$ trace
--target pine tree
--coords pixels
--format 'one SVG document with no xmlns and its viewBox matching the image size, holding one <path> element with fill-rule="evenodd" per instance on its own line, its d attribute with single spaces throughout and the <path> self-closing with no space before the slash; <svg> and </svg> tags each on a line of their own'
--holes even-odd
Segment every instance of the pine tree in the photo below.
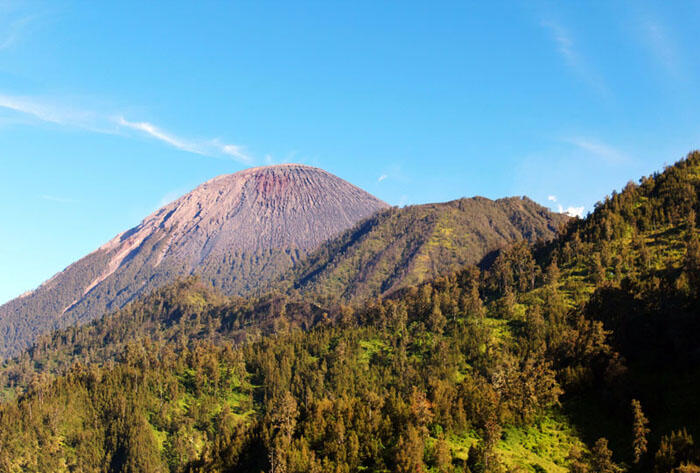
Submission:
<svg viewBox="0 0 700 473">
<path fill-rule="evenodd" d="M 411 425 L 409 425 L 405 433 L 401 435 L 397 444 L 395 460 L 396 466 L 396 471 L 400 473 L 420 473 L 426 470 L 423 460 L 424 454 L 424 442 L 418 430 Z"/>
<path fill-rule="evenodd" d="M 447 321 L 440 308 L 439 300 L 436 296 L 433 300 L 432 308 L 429 317 L 428 321 L 430 330 L 438 335 L 442 335 Z"/>
<path fill-rule="evenodd" d="M 551 264 L 547 267 L 546 274 L 546 283 L 552 285 L 556 286 L 559 282 L 560 277 L 561 273 L 556 261 L 556 258 L 553 258 Z"/>
<path fill-rule="evenodd" d="M 650 430 L 647 426 L 649 422 L 642 410 L 641 404 L 638 400 L 634 399 L 631 402 L 631 406 L 633 413 L 633 447 L 634 463 L 638 464 L 643 456 L 647 451 L 647 439 L 646 437 Z"/>
</svg>

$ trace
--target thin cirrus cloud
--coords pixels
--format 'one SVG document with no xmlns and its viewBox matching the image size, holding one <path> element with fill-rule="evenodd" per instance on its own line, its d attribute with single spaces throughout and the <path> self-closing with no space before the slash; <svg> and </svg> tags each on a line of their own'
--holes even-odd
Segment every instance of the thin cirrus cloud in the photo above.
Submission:
<svg viewBox="0 0 700 473">
<path fill-rule="evenodd" d="M 43 101 L 26 97 L 12 96 L 0 94 L 0 107 L 13 112 L 36 119 L 40 121 L 59 125 L 85 129 L 98 132 L 105 132 L 98 125 L 101 120 L 97 114 L 87 111 L 59 105 L 50 101 Z"/>
<path fill-rule="evenodd" d="M 242 147 L 237 145 L 221 143 L 218 139 L 191 141 L 193 140 L 187 140 L 167 132 L 153 124 L 148 122 L 137 122 L 126 120 L 122 115 L 114 118 L 116 124 L 122 127 L 142 132 L 153 138 L 180 150 L 204 156 L 228 156 L 236 160 L 245 164 L 251 164 L 253 161 L 251 157 L 243 151 Z"/>
<path fill-rule="evenodd" d="M 183 138 L 167 131 L 153 123 L 142 121 L 131 121 L 120 115 L 113 116 L 63 105 L 54 101 L 0 94 L 0 108 L 11 111 L 20 116 L 15 118 L 30 118 L 42 122 L 104 134 L 116 134 L 129 136 L 131 132 L 137 132 L 159 141 L 179 150 L 203 156 L 231 158 L 244 164 L 253 164 L 253 158 L 245 152 L 242 146 L 229 143 L 224 143 L 217 139 L 201 139 L 195 140 Z M 23 123 L 27 120 L 18 120 Z"/>
<path fill-rule="evenodd" d="M 386 178 L 387 180 L 388 175 L 386 174 L 382 174 L 382 176 L 381 174 L 377 180 L 377 182 L 381 182 L 385 180 Z"/>
<path fill-rule="evenodd" d="M 4 34 L 0 38 L 0 51 L 9 49 L 16 44 L 18 40 L 33 18 L 34 17 L 28 16 L 16 19 L 12 21 L 4 28 Z"/>
<path fill-rule="evenodd" d="M 608 94 L 608 89 L 604 81 L 600 76 L 587 62 L 577 48 L 573 37 L 569 30 L 561 22 L 550 20 L 540 22 L 542 27 L 548 31 L 557 51 L 564 61 L 568 68 L 574 72 L 578 77 L 598 92 L 604 95 Z"/>
<path fill-rule="evenodd" d="M 680 65 L 680 59 L 676 48 L 667 31 L 659 22 L 652 20 L 647 20 L 642 23 L 642 40 L 649 50 L 652 56 L 670 76 L 677 78 L 683 78 Z"/>
<path fill-rule="evenodd" d="M 619 164 L 627 162 L 630 160 L 626 154 L 620 150 L 612 146 L 594 139 L 583 137 L 573 137 L 563 140 L 567 143 L 575 147 L 603 160 L 610 164 Z"/>
</svg>

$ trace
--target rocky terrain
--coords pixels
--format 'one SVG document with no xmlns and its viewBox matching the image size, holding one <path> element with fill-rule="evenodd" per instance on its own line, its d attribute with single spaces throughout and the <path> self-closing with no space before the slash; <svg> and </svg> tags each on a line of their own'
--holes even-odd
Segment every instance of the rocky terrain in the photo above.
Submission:
<svg viewBox="0 0 700 473">
<path fill-rule="evenodd" d="M 121 307 L 135 297 L 184 275 L 197 273 L 227 294 L 243 294 L 276 277 L 309 251 L 328 239 L 388 205 L 357 187 L 321 169 L 297 164 L 286 164 L 248 169 L 233 174 L 216 177 L 148 216 L 137 226 L 121 234 L 56 275 L 35 290 L 0 307 L 0 356 L 5 357 L 23 349 L 42 332 L 84 322 Z"/>
</svg>

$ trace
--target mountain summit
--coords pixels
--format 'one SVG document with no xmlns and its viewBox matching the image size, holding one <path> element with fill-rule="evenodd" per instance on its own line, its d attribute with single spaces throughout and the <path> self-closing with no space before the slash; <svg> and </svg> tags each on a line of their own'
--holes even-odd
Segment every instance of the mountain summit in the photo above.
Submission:
<svg viewBox="0 0 700 473">
<path fill-rule="evenodd" d="M 40 334 L 49 330 L 87 321 L 122 306 L 137 296 L 187 274 L 198 273 L 228 294 L 241 294 L 270 280 L 318 245 L 379 210 L 387 208 L 387 204 L 355 186 L 321 169 L 297 164 L 286 164 L 248 169 L 212 179 L 148 216 L 137 226 L 121 234 L 56 275 L 35 290 L 0 307 L 0 357 L 11 355 L 27 346 Z"/>
<path fill-rule="evenodd" d="M 137 227 L 116 237 L 101 248 L 118 250 L 110 265 L 120 262 L 120 258 L 149 239 L 156 238 L 159 247 L 153 265 L 157 267 L 164 258 L 173 257 L 197 266 L 203 264 L 211 254 L 220 254 L 233 249 L 244 251 L 289 248 L 307 250 L 315 247 L 330 237 L 388 205 L 364 191 L 321 169 L 297 164 L 286 164 L 247 169 L 234 174 L 220 176 L 206 182 L 189 193 L 160 209 L 148 217 Z"/>
</svg>

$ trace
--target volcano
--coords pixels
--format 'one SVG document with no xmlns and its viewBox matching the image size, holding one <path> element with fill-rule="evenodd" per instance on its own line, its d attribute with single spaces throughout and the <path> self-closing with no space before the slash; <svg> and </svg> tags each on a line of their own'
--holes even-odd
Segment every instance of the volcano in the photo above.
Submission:
<svg viewBox="0 0 700 473">
<path fill-rule="evenodd" d="M 319 168 L 296 164 L 286 164 L 247 169 L 233 174 L 216 177 L 146 217 L 138 226 L 118 235 L 95 251 L 71 265 L 31 292 L 0 306 L 0 357 L 11 356 L 31 344 L 38 335 L 51 330 L 85 322 L 121 307 L 136 297 L 181 277 L 196 273 L 228 295 L 245 294 L 263 285 L 290 267 L 298 260 L 325 241 L 389 205 L 342 179 Z"/>
</svg>

